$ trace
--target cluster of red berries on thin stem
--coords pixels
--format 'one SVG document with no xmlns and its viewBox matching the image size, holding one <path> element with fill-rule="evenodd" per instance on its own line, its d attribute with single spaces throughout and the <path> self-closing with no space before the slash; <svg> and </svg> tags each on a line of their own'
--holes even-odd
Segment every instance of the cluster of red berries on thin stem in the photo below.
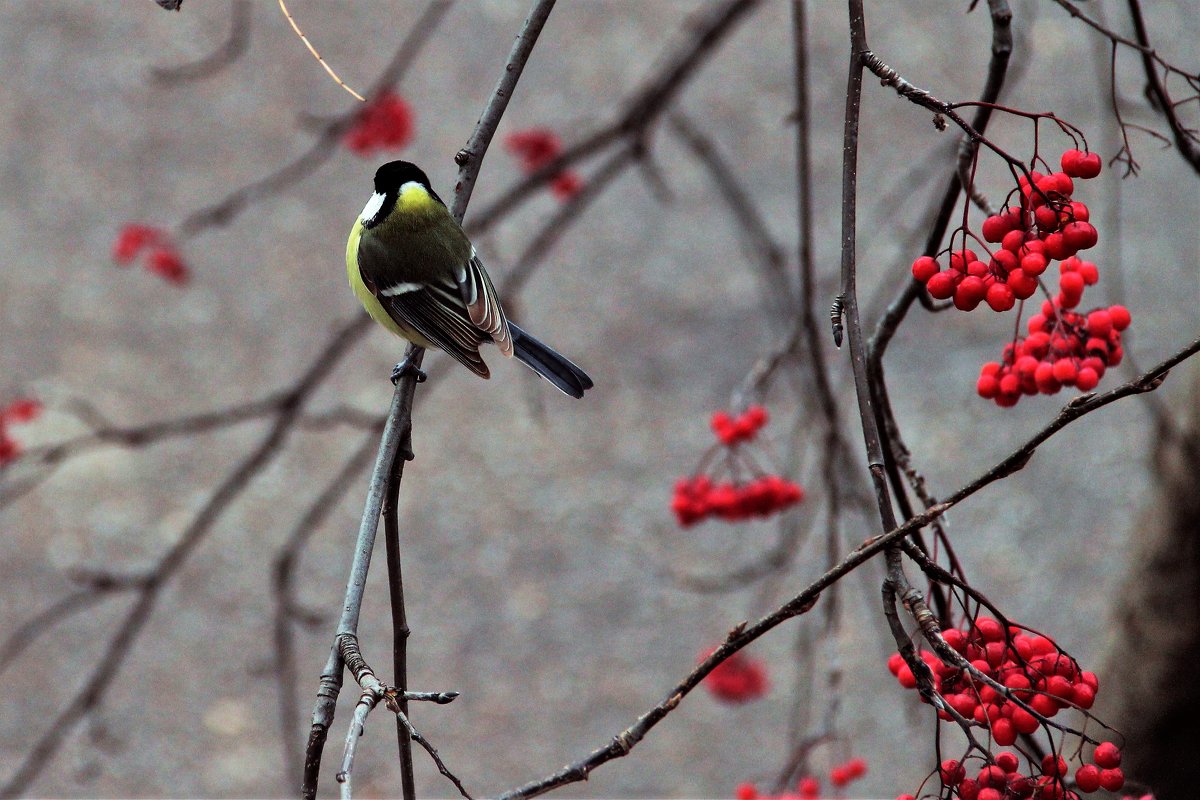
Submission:
<svg viewBox="0 0 1200 800">
<path fill-rule="evenodd" d="M 519 160 L 522 170 L 527 174 L 535 172 L 561 155 L 563 151 L 562 139 L 554 132 L 545 128 L 536 127 L 509 133 L 504 140 L 505 149 Z M 570 199 L 582 189 L 583 181 L 579 174 L 571 170 L 562 170 L 553 177 L 550 184 L 551 191 L 560 201 Z"/>
<path fill-rule="evenodd" d="M 1015 405 L 1022 395 L 1053 394 L 1069 385 L 1086 392 L 1095 388 L 1107 369 L 1120 363 L 1123 357 L 1122 332 L 1130 324 L 1131 315 L 1123 305 L 1092 309 L 1085 315 L 1063 308 L 1056 299 L 1043 301 L 1041 312 L 1028 320 L 1028 336 L 1018 338 L 1004 347 L 1000 362 L 984 363 L 976 388 L 979 395 L 1004 407 Z M 1082 270 L 1091 265 L 1087 262 L 1072 263 L 1076 258 L 1062 262 L 1063 270 Z M 1065 271 L 1063 277 L 1079 272 Z"/>
<path fill-rule="evenodd" d="M 11 402 L 4 408 L 0 409 L 0 467 L 19 457 L 22 451 L 21 443 L 13 438 L 10 431 L 11 426 L 32 422 L 40 415 L 43 409 L 42 403 L 34 399 L 22 398 Z"/>
<path fill-rule="evenodd" d="M 769 688 L 769 681 L 765 662 L 747 655 L 744 651 L 737 651 L 714 667 L 702 680 L 702 684 L 715 699 L 728 704 L 742 704 L 763 697 Z M 698 660 L 702 662 L 712 654 L 716 648 L 703 652 Z"/>
<path fill-rule="evenodd" d="M 949 790 L 949 796 L 969 800 L 1080 800 L 1080 793 L 1089 794 L 1101 788 L 1116 792 L 1124 786 L 1124 776 L 1120 767 L 1121 749 L 1112 742 L 1100 742 L 1093 755 L 1093 763 L 1081 765 L 1074 773 L 1074 790 L 1065 786 L 1070 767 L 1062 756 L 1052 753 L 1043 756 L 1037 771 L 1021 772 L 1021 757 L 1012 751 L 1002 751 L 994 754 L 989 762 L 984 763 L 973 777 L 968 777 L 967 764 L 955 759 L 947 759 L 940 764 L 937 773 L 943 787 Z M 913 795 L 900 795 L 897 800 L 912 799 Z"/>
<path fill-rule="evenodd" d="M 112 256 L 115 263 L 120 266 L 129 266 L 141 255 L 144 268 L 174 285 L 186 285 L 190 279 L 190 272 L 177 247 L 163 228 L 135 223 L 126 223 L 119 231 L 113 245 Z"/>
<path fill-rule="evenodd" d="M 1061 156 L 1061 171 L 1044 174 L 1034 171 L 1017 179 L 1016 202 L 984 220 L 978 235 L 962 228 L 963 247 L 950 251 L 946 270 L 935 257 L 923 256 L 913 262 L 912 273 L 934 299 L 952 299 L 954 307 L 970 312 L 984 303 L 995 311 L 1004 313 L 1031 297 L 1041 289 L 1049 299 L 1043 304 L 1042 314 L 1030 320 L 1030 338 L 1018 338 L 1006 348 L 1001 361 L 984 364 L 976 389 L 980 395 L 1004 407 L 1014 406 L 1023 395 L 1052 394 L 1069 385 L 1087 392 L 1096 386 L 1105 369 L 1119 362 L 1122 354 L 1120 334 L 1130 323 L 1129 311 L 1121 306 L 1097 308 L 1082 314 L 1076 311 L 1086 287 L 1099 281 L 1098 267 L 1076 255 L 1096 245 L 1098 236 L 1086 204 L 1074 198 L 1075 181 L 1097 177 L 1102 166 L 1099 155 L 1070 148 Z M 1059 261 L 1058 292 L 1051 297 L 1043 276 L 1054 261 Z M 982 248 L 982 256 L 965 245 L 968 235 Z"/>
<path fill-rule="evenodd" d="M 785 792 L 779 795 L 768 795 L 759 793 L 755 784 L 748 782 L 741 783 L 736 788 L 734 793 L 736 800 L 816 800 L 821 797 L 822 793 L 820 780 L 812 776 L 806 776 L 799 779 L 794 792 Z M 867 771 L 867 761 L 862 758 L 853 758 L 843 763 L 836 765 L 830 770 L 829 779 L 832 786 L 838 790 L 847 786 L 865 775 Z"/>
<path fill-rule="evenodd" d="M 1039 287 L 1039 277 L 1053 260 L 1063 260 L 1094 246 L 1098 239 L 1097 231 L 1089 221 L 1089 210 L 1085 204 L 1072 198 L 1074 178 L 1089 178 L 1099 174 L 1099 157 L 1094 153 L 1081 157 L 1079 150 L 1067 150 L 1062 159 L 1063 171 L 1044 175 L 1034 171 L 1018 178 L 1019 203 L 985 220 L 981 227 L 982 241 L 987 261 L 966 247 L 950 252 L 947 270 L 933 257 L 921 256 L 912 264 L 912 273 L 935 299 L 953 299 L 954 307 L 970 312 L 984 302 L 996 312 L 1009 311 L 1017 302 L 1033 296 Z M 1001 245 L 989 252 L 985 243 Z"/>
<path fill-rule="evenodd" d="M 361 157 L 370 157 L 380 150 L 398 150 L 408 145 L 413 139 L 415 126 L 412 108 L 401 96 L 391 91 L 385 91 L 362 108 L 356 116 L 351 126 L 343 136 L 343 144 L 350 150 Z"/>
<path fill-rule="evenodd" d="M 1043 725 L 1040 718 L 1051 719 L 1064 709 L 1088 710 L 1095 702 L 1099 682 L 1094 673 L 1085 671 L 1050 639 L 981 615 L 962 629 L 948 629 L 942 634 L 947 644 L 969 661 L 974 669 L 1006 687 L 1026 708 L 979 679 L 969 670 L 946 664 L 932 652 L 923 650 L 918 654 L 931 671 L 935 690 L 954 713 L 988 731 L 994 744 L 1004 747 L 1012 746 L 1019 735 L 1032 735 Z M 1067 764 L 1060 756 L 1047 756 L 1036 775 L 1032 764 L 1026 774 L 1019 773 L 1020 759 L 1012 753 L 999 753 L 973 778 L 967 778 L 966 767 L 958 761 L 943 762 L 939 771 L 943 786 L 952 790 L 948 796 L 971 800 L 1078 800 L 1078 796 L 1066 786 Z M 1095 765 L 1082 765 L 1076 774 L 1076 788 L 1090 793 L 1092 766 L 1104 780 L 1095 784 L 1115 792 L 1125 781 L 1119 769 L 1119 750 L 1110 743 L 1101 743 Z M 916 688 L 918 679 L 898 652 L 889 657 L 888 667 L 903 687 Z M 937 716 L 944 721 L 954 720 L 953 714 L 940 709 Z M 1078 775 L 1082 770 L 1085 781 L 1080 782 Z"/>
<path fill-rule="evenodd" d="M 762 406 L 753 405 L 736 417 L 722 410 L 712 414 L 711 425 L 718 442 L 702 459 L 701 466 L 693 475 L 680 478 L 675 485 L 671 506 L 679 525 L 686 528 L 711 517 L 730 522 L 742 521 L 755 517 L 766 517 L 799 503 L 804 499 L 804 490 L 797 484 L 778 475 L 761 473 L 747 457 L 744 447 L 753 442 L 770 417 Z M 716 453 L 723 453 L 723 465 L 732 478 L 718 481 L 705 472 L 705 466 L 714 460 Z M 745 479 L 738 477 L 748 472 L 753 475 Z"/>
</svg>

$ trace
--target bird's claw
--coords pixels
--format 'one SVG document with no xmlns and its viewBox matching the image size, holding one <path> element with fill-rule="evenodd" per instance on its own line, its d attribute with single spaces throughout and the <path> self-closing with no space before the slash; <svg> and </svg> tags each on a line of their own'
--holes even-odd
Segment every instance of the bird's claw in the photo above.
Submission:
<svg viewBox="0 0 1200 800">
<path fill-rule="evenodd" d="M 414 376 L 416 382 L 421 383 L 426 381 L 427 377 L 426 373 L 412 363 L 411 358 L 406 356 L 402 361 L 396 364 L 391 373 L 390 379 L 392 384 L 395 385 L 407 374 L 411 372 Z"/>
</svg>

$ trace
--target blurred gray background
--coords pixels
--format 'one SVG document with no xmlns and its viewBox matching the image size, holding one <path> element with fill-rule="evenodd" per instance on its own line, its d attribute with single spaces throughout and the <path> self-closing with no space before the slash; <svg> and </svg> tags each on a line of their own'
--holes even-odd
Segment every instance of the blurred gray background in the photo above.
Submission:
<svg viewBox="0 0 1200 800">
<path fill-rule="evenodd" d="M 637 170 L 627 172 L 564 236 L 521 298 L 521 321 L 590 371 L 598 387 L 581 402 L 569 401 L 519 367 L 496 362 L 488 384 L 457 368 L 417 402 L 414 462 L 405 474 L 401 510 L 414 688 L 463 692 L 452 706 L 417 709 L 413 720 L 474 792 L 487 796 L 540 776 L 604 743 L 662 697 L 729 628 L 788 599 L 821 570 L 816 441 L 780 459 L 811 491 L 800 521 L 817 528 L 787 572 L 727 594 L 696 594 L 673 576 L 717 573 L 771 548 L 778 531 L 769 523 L 676 529 L 667 505 L 673 480 L 692 469 L 710 441 L 707 418 L 788 328 L 762 311 L 761 281 L 741 235 L 700 166 L 665 126 L 651 141 L 670 196 L 661 197 Z M 119 3 L 21 2 L 0 7 L 0 310 L 0 402 L 31 393 L 51 405 L 41 421 L 13 432 L 28 447 L 82 432 L 63 404 L 82 396 L 117 423 L 132 425 L 246 402 L 288 385 L 357 306 L 345 284 L 343 244 L 378 163 L 341 150 L 305 180 L 185 244 L 194 279 L 185 290 L 109 261 L 116 229 L 129 220 L 168 226 L 286 163 L 311 143 L 297 116 L 342 114 L 353 102 L 304 50 L 273 2 L 254 3 L 249 51 L 206 81 L 167 87 L 152 82 L 149 69 L 195 60 L 218 46 L 228 31 L 229 3 L 188 1 L 177 15 L 140 0 Z M 27 793 L 39 796 L 283 796 L 295 793 L 280 756 L 277 688 L 272 672 L 270 561 L 297 519 L 363 435 L 345 427 L 296 434 L 172 579 L 100 709 L 76 728 Z M 934 763 L 931 720 L 885 671 L 888 643 L 874 566 L 843 582 L 844 623 L 836 638 L 819 640 L 816 615 L 787 623 L 750 650 L 770 664 L 772 688 L 766 699 L 735 708 L 694 693 L 631 754 L 562 796 L 729 796 L 739 780 L 769 781 L 785 761 L 799 646 L 844 673 L 836 746 L 814 756 L 819 771 L 848 754 L 867 757 L 871 771 L 852 796 L 890 796 L 914 789 Z M 985 491 L 949 515 L 956 548 L 975 584 L 1017 619 L 1052 635 L 1087 667 L 1099 664 L 1136 512 L 1148 486 L 1146 409 L 1131 399 L 1097 413 L 1053 438 L 1020 474 Z M 258 422 L 140 449 L 102 448 L 70 460 L 46 483 L 0 513 L 0 633 L 5 635 L 71 589 L 70 572 L 91 567 L 128 575 L 151 565 L 265 428 Z M 1127 352 L 1147 366 L 1196 336 L 1199 183 L 1174 152 L 1135 135 L 1142 176 L 1121 183 L 1111 171 L 1080 189 L 1099 226 L 1101 281 L 1084 303 L 1125 302 L 1135 315 Z M 979 363 L 995 358 L 1013 323 L 988 311 L 912 316 L 889 351 L 888 375 L 900 421 L 935 494 L 945 495 L 1001 457 L 1054 414 L 1065 397 L 1027 399 L 1006 412 L 973 395 Z M 794 264 L 795 209 L 790 6 L 769 1 L 743 22 L 677 99 L 731 162 Z M 562 2 L 552 15 L 499 131 L 547 125 L 571 141 L 619 109 L 701 3 Z M 952 135 L 935 133 L 929 116 L 867 79 L 862 125 L 860 276 L 871 314 L 907 277 L 931 198 L 944 184 Z M 444 197 L 452 193 L 453 161 L 484 105 L 528 6 L 493 0 L 455 4 L 398 89 L 416 108 L 416 141 L 398 155 L 424 165 Z M 1002 100 L 1071 119 L 1107 157 L 1119 147 L 1108 104 L 1107 47 L 1051 3 L 1016 2 L 1014 77 Z M 131 597 L 117 595 L 51 629 L 8 670 L 0 733 L 0 773 L 6 781 L 99 657 Z M 987 16 L 960 3 L 868 4 L 870 43 L 883 60 L 945 100 L 969 99 L 980 89 L 990 38 Z M 841 118 L 847 42 L 844 8 L 820 2 L 811 19 L 818 259 L 824 298 L 832 298 L 837 261 Z M 348 85 L 366 88 L 422 8 L 412 3 L 291 1 L 289 10 Z M 297 637 L 299 709 L 307 715 L 332 636 L 367 480 L 363 473 L 308 547 L 297 576 L 301 600 L 325 619 Z M 383 412 L 401 343 L 377 330 L 346 360 L 313 405 Z M 476 241 L 496 278 L 506 275 L 530 235 L 558 206 L 547 193 Z M 356 767 L 360 796 L 398 796 L 392 723 L 373 715 Z M 1200 23 L 1185 3 L 1146 6 L 1160 52 L 1192 69 Z M 373 572 L 362 630 L 367 658 L 386 670 L 389 624 L 381 556 Z M 1163 129 L 1141 101 L 1139 64 L 1126 52 L 1118 61 L 1122 106 L 1131 120 Z M 493 147 L 472 203 L 479 208 L 520 176 L 515 159 Z M 769 431 L 781 450 L 798 403 L 780 386 Z M 350 706 L 344 702 L 329 742 L 322 791 L 330 795 Z M 1001 116 L 992 132 L 1018 153 L 1029 149 L 1028 127 Z M 847 416 L 854 408 L 845 354 L 826 345 Z M 426 795 L 454 794 L 418 752 L 418 783 Z M 1187 382 L 1170 380 L 1159 395 L 1174 408 L 1188 404 Z M 876 531 L 869 519 L 848 518 L 846 548 Z M 1126 31 L 1123 3 L 1086 4 Z M 1001 170 L 985 163 L 998 201 Z M 296 722 L 296 763 L 307 725 Z M 1048 135 L 1050 157 L 1068 145 Z"/>
</svg>

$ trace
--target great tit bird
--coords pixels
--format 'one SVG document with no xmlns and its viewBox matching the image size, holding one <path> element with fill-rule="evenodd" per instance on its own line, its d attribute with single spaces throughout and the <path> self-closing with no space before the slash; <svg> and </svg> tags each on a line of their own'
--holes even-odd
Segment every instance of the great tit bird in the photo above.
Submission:
<svg viewBox="0 0 1200 800">
<path fill-rule="evenodd" d="M 443 350 L 485 380 L 491 375 L 478 350 L 481 343 L 494 343 L 503 356 L 514 356 L 568 395 L 579 399 L 594 383 L 579 367 L 507 319 L 494 287 L 471 242 L 432 187 L 425 173 L 411 162 L 395 161 L 380 166 L 374 177 L 374 192 L 352 229 L 347 243 L 346 260 L 350 285 L 370 316 L 390 331 L 422 347 Z M 412 366 L 405 360 L 392 371 L 393 383 Z"/>
</svg>

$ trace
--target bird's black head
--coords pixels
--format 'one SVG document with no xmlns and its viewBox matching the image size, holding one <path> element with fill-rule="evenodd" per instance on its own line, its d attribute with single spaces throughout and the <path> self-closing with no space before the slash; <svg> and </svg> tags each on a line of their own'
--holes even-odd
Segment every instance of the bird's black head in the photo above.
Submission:
<svg viewBox="0 0 1200 800">
<path fill-rule="evenodd" d="M 394 195 L 402 184 L 410 182 L 416 182 L 432 193 L 432 189 L 428 177 L 418 166 L 406 161 L 393 161 L 383 165 L 377 170 L 374 180 L 374 187 L 376 192 L 383 195 Z"/>
</svg>

